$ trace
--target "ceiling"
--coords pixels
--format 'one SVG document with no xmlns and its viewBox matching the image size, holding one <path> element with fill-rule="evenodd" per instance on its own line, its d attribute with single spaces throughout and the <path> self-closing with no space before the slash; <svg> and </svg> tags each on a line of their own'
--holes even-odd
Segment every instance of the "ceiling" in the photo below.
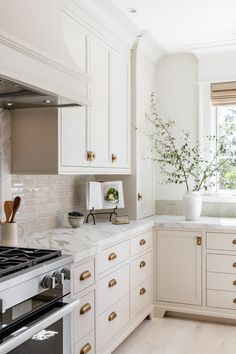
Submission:
<svg viewBox="0 0 236 354">
<path fill-rule="evenodd" d="M 236 0 L 143 0 L 111 0 L 142 30 L 149 30 L 162 46 L 169 52 L 194 51 L 195 49 L 210 48 L 229 49 L 229 47 L 236 48 Z M 137 13 L 130 13 L 127 9 L 137 9 Z"/>
</svg>

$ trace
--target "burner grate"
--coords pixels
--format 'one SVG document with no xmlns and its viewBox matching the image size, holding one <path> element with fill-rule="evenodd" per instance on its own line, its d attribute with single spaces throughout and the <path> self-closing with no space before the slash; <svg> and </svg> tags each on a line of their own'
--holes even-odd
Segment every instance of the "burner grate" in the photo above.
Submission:
<svg viewBox="0 0 236 354">
<path fill-rule="evenodd" d="M 57 250 L 37 249 L 30 248 L 26 248 L 8 247 L 0 246 L 0 277 L 2 277 L 16 272 L 33 266 L 52 259 L 61 256 L 61 251 Z"/>
</svg>

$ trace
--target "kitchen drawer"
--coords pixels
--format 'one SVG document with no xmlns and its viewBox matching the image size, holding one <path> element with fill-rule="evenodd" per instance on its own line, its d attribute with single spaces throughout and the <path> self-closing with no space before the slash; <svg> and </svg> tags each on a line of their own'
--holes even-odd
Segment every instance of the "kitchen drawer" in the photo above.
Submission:
<svg viewBox="0 0 236 354">
<path fill-rule="evenodd" d="M 132 262 L 131 265 L 131 287 L 132 289 L 136 287 L 141 283 L 152 275 L 152 252 L 150 251 Z"/>
<path fill-rule="evenodd" d="M 74 279 L 73 277 L 74 283 L 74 294 L 76 294 L 94 283 L 94 260 L 92 260 L 88 262 L 74 268 Z"/>
<path fill-rule="evenodd" d="M 126 241 L 112 247 L 106 249 L 100 252 L 97 257 L 96 269 L 98 274 L 103 272 L 107 270 L 120 263 L 129 259 L 129 241 Z"/>
<path fill-rule="evenodd" d="M 94 335 L 94 331 L 91 332 L 80 340 L 79 342 L 74 345 L 74 354 L 95 354 L 95 346 Z"/>
<path fill-rule="evenodd" d="M 97 283 L 96 300 L 96 306 L 97 314 L 99 315 L 123 297 L 129 292 L 129 265 L 126 265 L 109 275 L 104 278 L 100 279 Z"/>
<path fill-rule="evenodd" d="M 217 273 L 208 272 L 207 275 L 207 287 L 208 289 L 212 289 L 219 290 L 236 292 L 236 275 L 233 274 Z"/>
<path fill-rule="evenodd" d="M 131 240 L 131 256 L 137 255 L 138 254 L 146 250 L 152 246 L 153 238 L 153 230 L 149 230 L 149 231 L 143 233 L 132 239 Z"/>
<path fill-rule="evenodd" d="M 207 254 L 207 271 L 211 272 L 224 273 L 230 273 L 235 274 L 236 272 L 236 256 L 224 255 Z"/>
<path fill-rule="evenodd" d="M 152 302 L 152 281 L 150 277 L 149 279 L 148 279 L 133 290 L 132 289 L 130 302 L 131 304 L 131 320 L 133 319 L 143 310 L 150 304 L 151 306 Z"/>
<path fill-rule="evenodd" d="M 129 295 L 127 295 L 97 318 L 96 325 L 96 347 L 98 351 L 100 349 L 108 342 L 120 331 L 129 323 Z"/>
<path fill-rule="evenodd" d="M 94 329 L 94 318 L 95 314 L 94 307 L 94 292 L 92 292 L 80 298 L 80 305 L 75 309 L 73 313 L 74 323 L 74 342 L 78 341 L 83 337 Z"/>
<path fill-rule="evenodd" d="M 212 307 L 220 308 L 225 309 L 231 309 L 236 310 L 236 292 L 232 292 L 213 290 L 208 290 L 207 293 L 207 306 Z"/>
<path fill-rule="evenodd" d="M 236 234 L 224 233 L 207 233 L 207 248 L 209 249 L 220 250 L 235 251 L 236 253 Z"/>
</svg>

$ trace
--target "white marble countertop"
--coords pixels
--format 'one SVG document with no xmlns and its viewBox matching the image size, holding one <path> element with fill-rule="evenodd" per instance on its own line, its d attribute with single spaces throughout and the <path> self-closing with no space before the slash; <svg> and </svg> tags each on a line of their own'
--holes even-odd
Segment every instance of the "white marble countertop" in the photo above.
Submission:
<svg viewBox="0 0 236 354">
<path fill-rule="evenodd" d="M 106 222 L 98 222 L 95 226 L 91 224 L 84 224 L 81 228 L 74 229 L 68 226 L 67 228 L 57 228 L 39 232 L 29 236 L 23 236 L 19 237 L 18 245 L 22 247 L 49 248 L 62 250 L 64 254 L 69 254 L 74 256 L 74 261 L 77 262 L 94 255 L 102 248 L 110 245 L 115 242 L 118 242 L 127 238 L 138 232 L 142 232 L 144 230 L 153 226 L 161 228 L 187 229 L 202 230 L 221 230 L 236 231 L 236 219 L 230 218 L 202 217 L 198 222 L 185 221 L 183 216 L 154 216 L 137 221 L 131 221 L 130 224 L 122 225 L 116 225 Z"/>
</svg>

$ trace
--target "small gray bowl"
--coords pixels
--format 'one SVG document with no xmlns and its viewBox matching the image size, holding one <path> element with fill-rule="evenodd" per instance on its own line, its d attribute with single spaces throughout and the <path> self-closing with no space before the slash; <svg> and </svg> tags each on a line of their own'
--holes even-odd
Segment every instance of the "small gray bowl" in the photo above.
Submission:
<svg viewBox="0 0 236 354">
<path fill-rule="evenodd" d="M 84 222 L 84 216 L 72 216 L 68 215 L 68 220 L 70 224 L 73 228 L 77 228 L 81 226 Z"/>
</svg>

